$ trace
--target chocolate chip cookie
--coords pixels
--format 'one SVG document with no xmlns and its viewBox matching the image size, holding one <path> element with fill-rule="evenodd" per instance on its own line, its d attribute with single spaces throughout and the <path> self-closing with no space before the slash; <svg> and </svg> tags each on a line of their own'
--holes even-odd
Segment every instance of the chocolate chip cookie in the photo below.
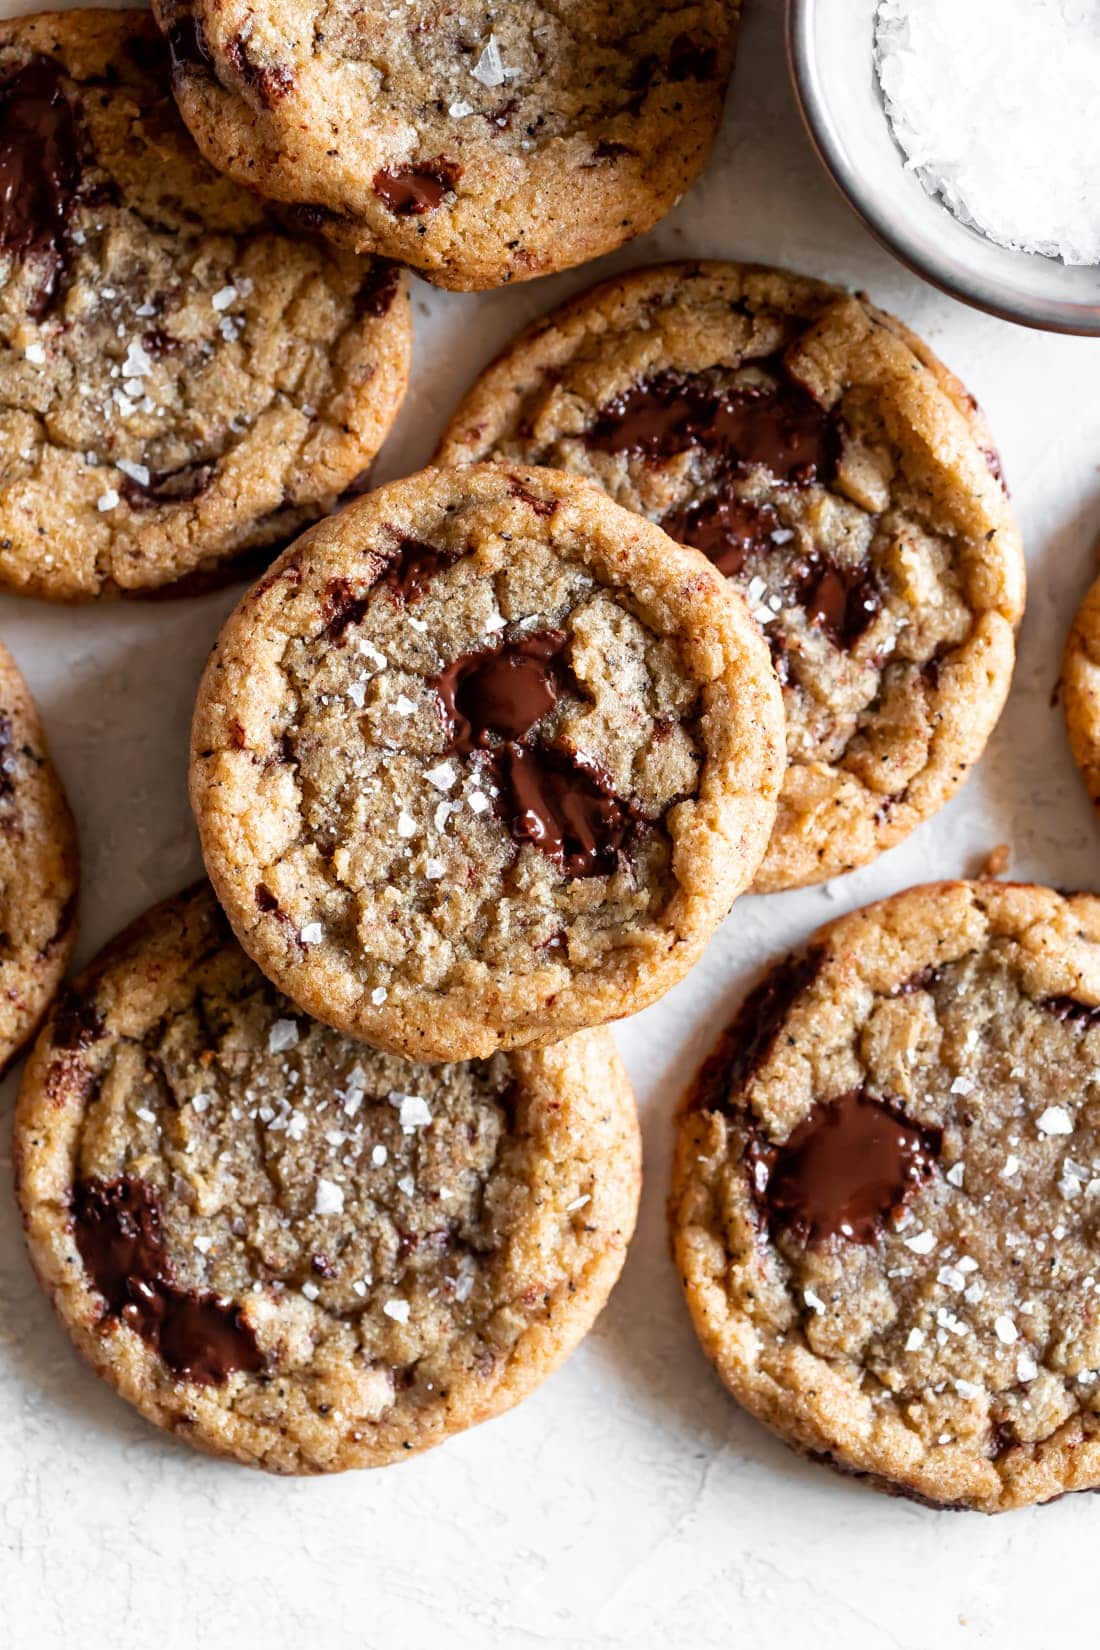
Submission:
<svg viewBox="0 0 1100 1650">
<path fill-rule="evenodd" d="M 496 0 L 458 8 L 433 0 L 410 0 L 399 7 L 366 7 L 344 0 L 304 7 L 290 0 L 156 0 L 154 8 L 172 50 L 174 89 L 181 111 L 203 152 L 222 171 L 274 199 L 297 204 L 300 219 L 345 245 L 399 259 L 442 287 L 481 289 L 564 269 L 609 251 L 658 222 L 696 178 L 709 155 L 732 62 L 740 0 L 702 0 L 693 4 L 638 0 L 625 8 L 611 0 Z"/>
<path fill-rule="evenodd" d="M 586 482 L 554 472 L 488 465 L 427 472 L 381 488 L 303 536 L 241 603 L 221 634 L 200 686 L 193 731 L 191 791 L 208 871 L 242 945 L 283 992 L 316 1017 L 392 1052 L 433 1060 L 487 1057 L 499 1048 L 539 1044 L 642 1008 L 684 975 L 755 870 L 772 826 L 782 764 L 782 701 L 766 648 L 742 601 L 698 552 L 682 548 Z"/>
<path fill-rule="evenodd" d="M 735 1398 L 800 1450 L 886 1489 L 948 1506 L 994 1512 L 1100 1487 L 1100 899 L 1024 885 L 957 882 L 913 889 L 833 923 L 773 971 L 749 997 L 703 1071 L 681 1115 L 670 1210 L 675 1255 L 699 1339 Z"/>
<path fill-rule="evenodd" d="M 604 284 L 530 327 L 479 380 L 456 414 L 439 451 L 443 464 L 485 459 L 553 465 L 597 480 L 618 501 L 660 523 L 674 538 L 699 548 L 742 591 L 766 634 L 784 687 L 790 758 L 775 833 L 755 885 L 762 892 L 812 883 L 860 865 L 897 842 L 948 799 L 980 755 L 1007 693 L 1025 587 L 1020 542 L 989 435 L 972 398 L 912 334 L 860 297 L 780 271 L 734 264 L 685 263 L 645 269 Z"/>
<path fill-rule="evenodd" d="M 167 49 L 146 12 L 81 9 L 0 22 L 0 584 L 42 597 L 80 599 L 208 580 L 235 557 L 281 544 L 332 505 L 368 467 L 395 415 L 408 377 L 410 309 L 396 269 L 287 232 L 251 193 L 217 174 L 200 156 L 170 99 Z"/>
<path fill-rule="evenodd" d="M 419 1067 L 358 1045 L 303 1015 L 273 989 L 239 950 L 206 886 L 155 907 L 104 951 L 53 1013 L 31 1058 L 17 1105 L 17 1186 L 32 1260 L 78 1350 L 145 1417 L 202 1449 L 278 1473 L 322 1472 L 394 1462 L 512 1406 L 561 1363 L 594 1322 L 622 1266 L 639 1190 L 639 1141 L 630 1086 L 607 1032 L 587 1032 L 547 1050 L 436 1068 Z"/>
<path fill-rule="evenodd" d="M 1091 801 L 1100 809 L 1100 579 L 1096 579 L 1084 597 L 1067 638 L 1063 660 L 1061 695 L 1070 745 Z"/>
<path fill-rule="evenodd" d="M 36 707 L 11 654 L 0 644 L 0 1071 L 4 1070 L 34 1032 L 62 978 L 75 942 L 78 881 L 78 856 L 75 826 L 59 779 L 50 760 Z"/>
</svg>

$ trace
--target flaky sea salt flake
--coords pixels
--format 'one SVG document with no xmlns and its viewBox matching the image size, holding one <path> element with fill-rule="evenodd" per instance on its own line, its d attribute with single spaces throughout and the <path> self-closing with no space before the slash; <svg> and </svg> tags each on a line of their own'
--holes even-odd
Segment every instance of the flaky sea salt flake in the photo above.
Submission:
<svg viewBox="0 0 1100 1650">
<path fill-rule="evenodd" d="M 318 1214 L 337 1214 L 342 1212 L 344 1207 L 344 1193 L 342 1188 L 332 1181 L 319 1177 L 316 1184 L 314 1212 Z"/>
<path fill-rule="evenodd" d="M 295 1021 L 288 1018 L 280 1018 L 273 1023 L 268 1033 L 268 1051 L 272 1053 L 280 1053 L 296 1046 L 299 1041 L 299 1031 Z"/>
<path fill-rule="evenodd" d="M 501 57 L 499 47 L 494 34 L 490 33 L 488 40 L 477 62 L 471 71 L 472 75 L 483 85 L 490 88 L 502 85 L 506 78 L 506 73 Z"/>
</svg>

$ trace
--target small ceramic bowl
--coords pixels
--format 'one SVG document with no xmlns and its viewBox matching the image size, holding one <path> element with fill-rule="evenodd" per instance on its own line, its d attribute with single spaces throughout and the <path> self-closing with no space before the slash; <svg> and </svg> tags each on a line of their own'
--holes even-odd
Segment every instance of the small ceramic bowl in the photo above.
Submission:
<svg viewBox="0 0 1100 1650">
<path fill-rule="evenodd" d="M 805 123 L 822 161 L 854 209 L 883 244 L 921 276 L 965 302 L 1009 320 L 1050 331 L 1100 335 L 1100 267 L 1069 267 L 1054 259 L 999 247 L 956 219 L 943 203 L 929 194 L 905 164 L 886 117 L 873 61 L 873 34 L 877 0 L 788 0 L 787 39 L 792 76 Z"/>
</svg>

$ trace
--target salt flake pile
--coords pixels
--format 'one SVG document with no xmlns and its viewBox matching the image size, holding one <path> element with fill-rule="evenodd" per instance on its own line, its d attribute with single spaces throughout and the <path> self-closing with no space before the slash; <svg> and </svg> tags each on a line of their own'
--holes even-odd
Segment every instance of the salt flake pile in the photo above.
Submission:
<svg viewBox="0 0 1100 1650">
<path fill-rule="evenodd" d="M 881 0 L 876 16 L 876 63 L 890 123 L 908 162 L 930 193 L 939 195 L 958 218 L 1003 246 L 1060 258 L 1068 264 L 1100 265 L 1100 0 Z"/>
</svg>

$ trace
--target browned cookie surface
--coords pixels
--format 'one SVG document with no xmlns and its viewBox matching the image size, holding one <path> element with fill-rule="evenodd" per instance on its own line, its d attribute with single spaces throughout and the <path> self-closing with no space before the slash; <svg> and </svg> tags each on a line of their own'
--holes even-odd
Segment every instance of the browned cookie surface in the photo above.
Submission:
<svg viewBox="0 0 1100 1650">
<path fill-rule="evenodd" d="M 1100 578 L 1088 590 L 1075 616 L 1064 651 L 1061 685 L 1061 695 L 1070 745 L 1091 801 L 1100 809 Z"/>
<path fill-rule="evenodd" d="M 276 1472 L 320 1472 L 388 1463 L 501 1411 L 525 1395 L 573 1349 L 599 1312 L 622 1265 L 639 1195 L 639 1146 L 630 1087 L 607 1033 L 587 1033 L 544 1052 L 427 1069 L 359 1045 L 302 1015 L 270 986 L 237 947 L 207 887 L 156 907 L 116 941 L 74 985 L 45 1029 L 21 1087 L 16 1133 L 19 1193 L 33 1262 L 69 1334 L 94 1367 L 150 1420 L 203 1449 Z"/>
<path fill-rule="evenodd" d="M 295 1002 L 343 1029 L 413 1058 L 456 1059 L 539 1042 L 640 1009 L 681 977 L 752 876 L 771 827 L 783 753 L 780 696 L 765 646 L 740 599 L 707 563 L 575 477 L 492 465 L 423 473 L 382 488 L 304 536 L 241 603 L 223 631 L 200 686 L 192 737 L 192 795 L 209 872 L 244 947 Z"/>
<path fill-rule="evenodd" d="M 60 781 L 49 757 L 37 709 L 10 653 L 0 644 L 0 1069 L 5 1068 L 35 1029 L 63 975 L 75 942 L 78 886 L 78 857 L 75 827 Z"/>
<path fill-rule="evenodd" d="M 0 31 L 0 584 L 60 600 L 142 591 L 210 577 L 239 555 L 278 545 L 332 505 L 370 464 L 396 412 L 407 380 L 410 326 L 407 299 L 397 270 L 285 231 L 251 193 L 217 174 L 196 150 L 168 94 L 168 53 L 146 12 L 86 10 L 4 21 Z"/>
<path fill-rule="evenodd" d="M 591 259 L 651 227 L 693 182 L 706 161 L 719 120 L 740 10 L 737 0 L 615 3 L 611 0 L 496 0 L 458 8 L 433 0 L 367 8 L 342 0 L 158 0 L 155 10 L 172 50 L 174 89 L 183 115 L 205 153 L 223 171 L 275 199 L 298 204 L 303 219 L 344 244 L 398 258 L 444 287 L 481 288 L 529 278 Z"/>
<path fill-rule="evenodd" d="M 553 465 L 599 482 L 614 498 L 705 553 L 744 595 L 767 637 L 784 687 L 789 759 L 775 834 L 755 885 L 763 892 L 809 883 L 858 866 L 898 841 L 952 795 L 982 751 L 1008 690 L 1024 584 L 1020 541 L 984 422 L 962 387 L 915 337 L 860 297 L 786 272 L 736 264 L 686 263 L 644 269 L 603 284 L 533 325 L 482 375 L 453 418 L 437 456 L 445 464 L 484 459 Z"/>
<path fill-rule="evenodd" d="M 698 1337 L 734 1396 L 793 1445 L 892 1489 L 942 1504 L 994 1512 L 1100 1484 L 1100 900 L 1024 885 L 977 882 L 918 887 L 829 925 L 750 994 L 680 1115 L 670 1212 L 675 1253 Z"/>
</svg>

